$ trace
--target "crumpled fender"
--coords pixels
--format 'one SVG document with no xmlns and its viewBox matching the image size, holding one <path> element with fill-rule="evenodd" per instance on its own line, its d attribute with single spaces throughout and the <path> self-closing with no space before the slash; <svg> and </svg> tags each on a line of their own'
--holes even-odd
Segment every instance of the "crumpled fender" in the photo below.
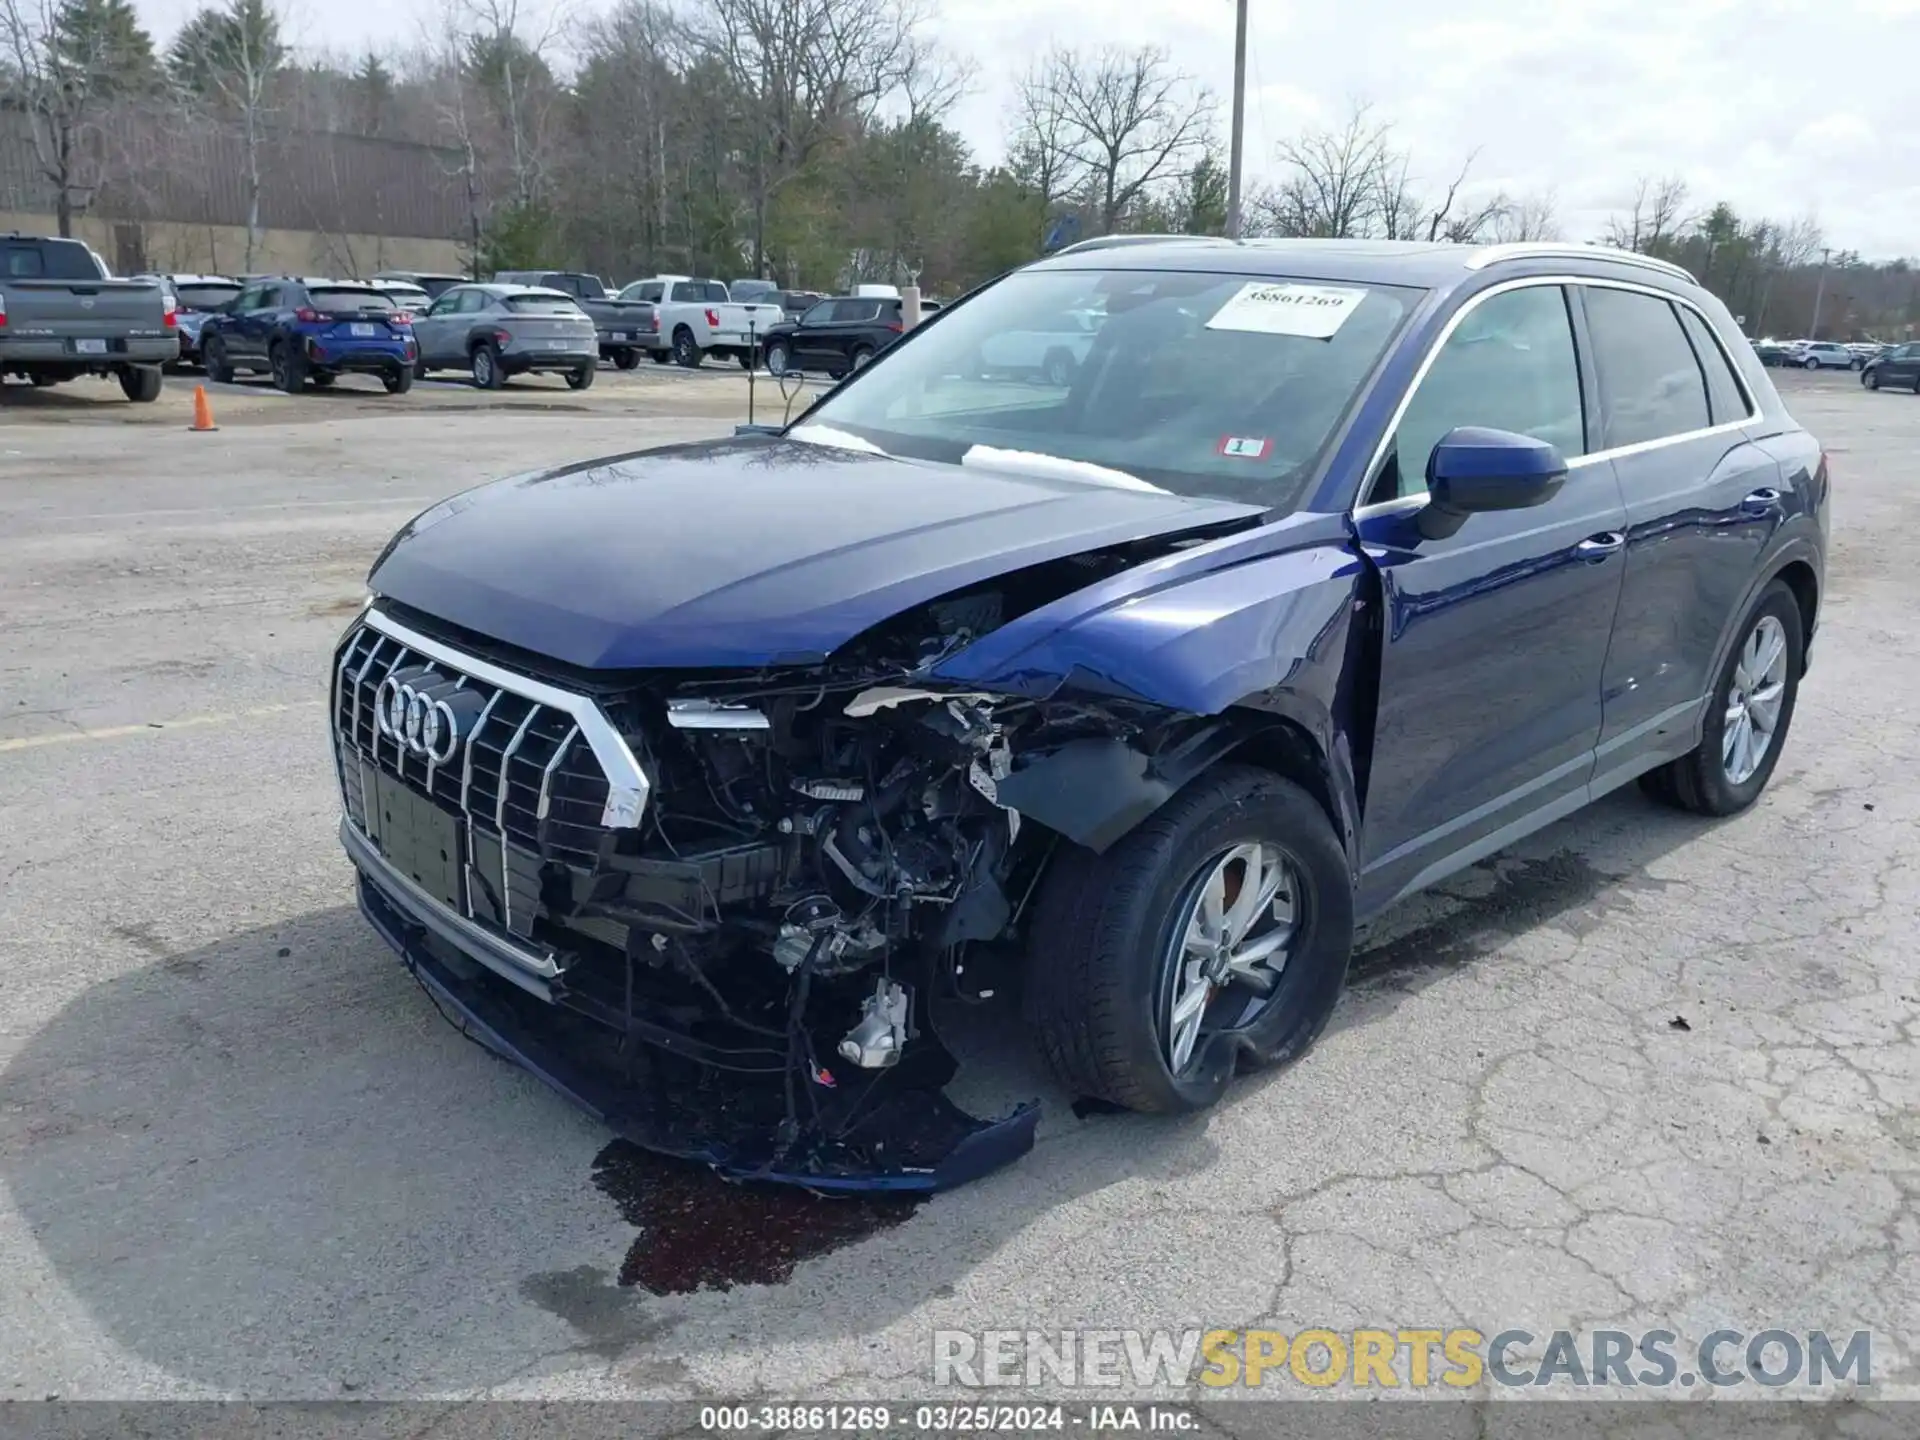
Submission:
<svg viewBox="0 0 1920 1440">
<path fill-rule="evenodd" d="M 990 633 L 933 669 L 934 678 L 987 691 L 1047 698 L 1059 695 L 1130 700 L 1200 717 L 1247 710 L 1288 720 L 1310 737 L 1327 769 L 1336 826 L 1350 845 L 1358 823 L 1352 735 L 1358 673 L 1366 658 L 1351 653 L 1354 620 L 1370 573 L 1342 516 L 1304 514 L 1151 562 L 1037 609 Z"/>
</svg>

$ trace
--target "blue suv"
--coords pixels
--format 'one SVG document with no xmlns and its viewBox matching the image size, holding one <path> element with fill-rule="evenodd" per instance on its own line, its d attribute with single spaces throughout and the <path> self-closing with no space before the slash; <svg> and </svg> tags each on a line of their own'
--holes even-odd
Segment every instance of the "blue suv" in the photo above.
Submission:
<svg viewBox="0 0 1920 1440">
<path fill-rule="evenodd" d="M 278 388 L 296 394 L 309 383 L 318 388 L 329 387 L 341 373 L 369 373 L 378 376 L 389 394 L 405 394 L 413 385 L 417 353 L 410 315 L 381 290 L 362 282 L 284 278 L 255 279 L 219 313 L 208 317 L 200 332 L 200 354 L 210 379 L 230 383 L 237 372 L 268 373 Z"/>
<path fill-rule="evenodd" d="M 361 908 L 449 1016 L 646 1146 L 817 1189 L 939 1189 L 1004 1162 L 1032 1143 L 1035 1108 L 981 1121 L 944 1098 L 955 1064 L 934 1030 L 952 1008 L 1018 992 L 1034 1042 L 1068 1091 L 1140 1111 L 1200 1111 L 1240 1072 L 1290 1063 L 1321 1033 L 1343 987 L 1356 924 L 1630 781 L 1659 803 L 1718 818 L 1753 805 L 1782 758 L 1822 599 L 1829 479 L 1822 448 L 1796 424 L 1724 307 L 1677 266 L 1595 247 L 1170 239 L 1079 245 L 989 284 L 907 335 L 785 428 L 619 456 L 482 485 L 424 511 L 387 544 L 333 664 L 332 733 Z M 984 359 L 1019 335 L 1091 335 L 1070 371 L 1009 377 Z"/>
</svg>

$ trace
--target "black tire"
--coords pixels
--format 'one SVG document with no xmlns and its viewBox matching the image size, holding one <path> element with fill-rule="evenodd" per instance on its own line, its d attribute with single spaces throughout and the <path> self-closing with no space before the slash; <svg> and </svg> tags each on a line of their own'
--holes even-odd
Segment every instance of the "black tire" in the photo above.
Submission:
<svg viewBox="0 0 1920 1440">
<path fill-rule="evenodd" d="M 158 365 L 131 365 L 120 369 L 117 377 L 121 388 L 128 401 L 135 403 L 151 403 L 157 400 L 161 393 L 163 382 L 162 372 Z"/>
<path fill-rule="evenodd" d="M 1784 582 L 1776 580 L 1766 587 L 1741 624 L 1710 699 L 1699 746 L 1641 779 L 1641 789 L 1657 800 L 1692 813 L 1718 817 L 1734 815 L 1754 804 L 1770 779 L 1786 743 L 1796 703 L 1804 652 L 1803 621 L 1796 597 Z M 1741 782 L 1735 784 L 1722 757 L 1732 696 L 1748 641 L 1768 617 L 1777 622 L 1785 639 L 1785 666 L 1776 722 L 1757 768 Z"/>
<path fill-rule="evenodd" d="M 788 345 L 780 341 L 769 342 L 765 349 L 765 357 L 768 370 L 775 377 L 785 376 L 792 367 L 791 353 Z"/>
<path fill-rule="evenodd" d="M 613 362 L 617 369 L 624 371 L 629 371 L 634 369 L 639 365 L 640 357 L 638 350 L 624 348 L 615 351 L 613 355 Z"/>
<path fill-rule="evenodd" d="M 417 360 L 412 368 L 413 377 L 417 381 L 424 380 L 429 377 L 429 368 L 423 360 Z"/>
<path fill-rule="evenodd" d="M 1043 367 L 1043 376 L 1047 383 L 1058 388 L 1070 387 L 1079 367 L 1070 352 L 1063 350 L 1056 350 L 1046 355 Z"/>
<path fill-rule="evenodd" d="M 310 372 L 307 378 L 310 384 L 317 389 L 323 389 L 330 388 L 334 383 L 337 377 L 333 374 L 328 372 Z"/>
<path fill-rule="evenodd" d="M 1802 363 L 1803 368 L 1810 370 L 1818 370 L 1821 366 L 1821 362 L 1815 357 L 1809 355 Z"/>
<path fill-rule="evenodd" d="M 60 383 L 63 377 L 49 373 L 35 371 L 28 376 L 31 385 L 35 388 L 50 388 Z"/>
<path fill-rule="evenodd" d="M 591 387 L 597 372 L 596 365 L 588 364 L 571 371 L 565 372 L 564 378 L 569 389 L 581 391 Z"/>
<path fill-rule="evenodd" d="M 1871 391 L 1879 391 L 1880 385 L 1879 372 L 1877 368 L 1864 371 L 1862 375 L 1862 384 Z"/>
<path fill-rule="evenodd" d="M 683 327 L 675 332 L 672 342 L 673 359 L 681 368 L 692 369 L 700 368 L 703 358 L 703 352 L 694 340 L 691 331 Z"/>
<path fill-rule="evenodd" d="M 757 348 L 751 348 L 738 351 L 735 357 L 743 370 L 753 370 L 757 363 Z"/>
<path fill-rule="evenodd" d="M 483 342 L 473 347 L 470 357 L 470 369 L 472 382 L 476 388 L 498 390 L 504 386 L 506 377 L 500 363 L 497 351 L 491 342 Z"/>
<path fill-rule="evenodd" d="M 305 368 L 301 359 L 285 341 L 274 343 L 269 352 L 270 375 L 276 387 L 290 394 L 297 394 L 302 390 L 306 379 Z"/>
<path fill-rule="evenodd" d="M 862 369 L 873 360 L 875 352 L 872 348 L 864 345 L 855 348 L 851 355 L 851 369 L 856 371 Z"/>
<path fill-rule="evenodd" d="M 405 394 L 411 390 L 415 377 L 414 366 L 398 366 L 382 373 L 381 379 L 386 392 L 391 395 Z"/>
<path fill-rule="evenodd" d="M 203 342 L 203 353 L 206 372 L 209 380 L 215 383 L 228 384 L 234 382 L 235 374 L 227 359 L 224 342 L 217 337 L 210 337 Z"/>
<path fill-rule="evenodd" d="M 1346 857 L 1323 810 L 1302 788 L 1265 770 L 1225 765 L 1197 778 L 1105 855 L 1064 846 L 1044 879 L 1029 946 L 1025 1014 L 1046 1064 L 1069 1090 L 1138 1111 L 1176 1113 L 1205 1109 L 1219 1098 L 1236 1067 L 1255 1069 L 1284 1064 L 1304 1053 L 1329 1019 L 1345 979 L 1353 933 L 1352 883 Z M 1235 1023 L 1200 1040 L 1179 1076 L 1171 1072 L 1163 1043 L 1163 1021 L 1175 969 L 1172 939 L 1193 889 L 1232 846 L 1257 840 L 1278 849 L 1298 877 L 1296 941 L 1274 991 Z"/>
<path fill-rule="evenodd" d="M 657 349 L 649 352 L 652 362 L 657 365 L 666 365 L 674 358 L 672 352 L 667 349 Z"/>
</svg>

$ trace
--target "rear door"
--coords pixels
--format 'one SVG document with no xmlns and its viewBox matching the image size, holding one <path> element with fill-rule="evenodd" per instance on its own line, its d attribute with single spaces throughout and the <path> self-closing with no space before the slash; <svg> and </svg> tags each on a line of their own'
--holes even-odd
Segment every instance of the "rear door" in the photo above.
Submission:
<svg viewBox="0 0 1920 1440">
<path fill-rule="evenodd" d="M 1623 592 L 1605 677 L 1606 708 L 1595 782 L 1601 788 L 1646 768 L 1651 759 L 1691 750 L 1723 634 L 1752 585 L 1761 553 L 1794 502 L 1771 455 L 1751 441 L 1747 427 L 1759 417 L 1712 324 L 1689 302 L 1654 288 L 1594 281 L 1579 286 L 1601 391 L 1602 439 L 1626 501 L 1628 538 Z"/>
<path fill-rule="evenodd" d="M 1577 353 L 1573 311 L 1561 283 L 1522 280 L 1483 291 L 1464 303 L 1405 403 L 1354 525 L 1381 578 L 1383 642 L 1372 765 L 1367 784 L 1360 904 L 1369 913 L 1584 803 L 1602 720 L 1602 679 L 1621 583 L 1625 510 L 1610 465 L 1587 460 L 1593 392 Z M 1549 441 L 1571 463 L 1568 478 L 1551 500 L 1532 508 L 1470 515 L 1454 533 L 1435 539 L 1419 532 L 1427 458 L 1442 435 L 1464 425 L 1495 427 Z"/>
</svg>

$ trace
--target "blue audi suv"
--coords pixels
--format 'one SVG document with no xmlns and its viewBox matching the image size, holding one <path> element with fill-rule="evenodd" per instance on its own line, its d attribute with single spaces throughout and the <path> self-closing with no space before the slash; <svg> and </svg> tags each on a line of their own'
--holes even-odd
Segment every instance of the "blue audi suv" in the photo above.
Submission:
<svg viewBox="0 0 1920 1440">
<path fill-rule="evenodd" d="M 1357 923 L 1630 781 L 1656 802 L 1715 818 L 1752 806 L 1780 763 L 1820 609 L 1827 533 L 1828 461 L 1792 417 L 1723 305 L 1675 265 L 1597 247 L 1166 239 L 1086 243 L 995 280 L 919 327 L 789 423 L 482 484 L 424 511 L 386 545 L 333 664 L 331 727 L 361 908 L 448 1016 L 642 1144 L 746 1175 L 831 1189 L 940 1189 L 1008 1161 L 1032 1143 L 1035 1106 L 981 1120 L 942 1093 L 957 1065 L 935 1028 L 960 1005 L 1018 1003 L 1036 1047 L 1068 1091 L 1139 1111 L 1194 1112 L 1215 1103 L 1233 1075 L 1300 1057 L 1335 1008 Z M 1009 377 L 982 356 L 1055 331 L 1085 340 L 1071 371 Z"/>
</svg>

